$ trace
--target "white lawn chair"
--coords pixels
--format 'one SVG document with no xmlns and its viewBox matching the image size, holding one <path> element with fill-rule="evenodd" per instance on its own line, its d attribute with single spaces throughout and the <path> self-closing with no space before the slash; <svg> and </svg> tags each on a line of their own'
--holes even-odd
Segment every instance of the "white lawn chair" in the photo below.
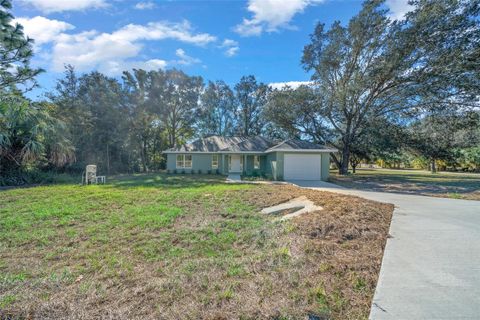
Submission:
<svg viewBox="0 0 480 320">
<path fill-rule="evenodd" d="M 87 165 L 86 167 L 84 179 L 86 185 L 97 183 L 97 176 L 96 174 L 97 170 L 97 166 L 95 165 Z"/>
<path fill-rule="evenodd" d="M 97 176 L 97 166 L 95 165 L 87 165 L 83 175 L 83 172 L 82 175 L 82 184 L 88 185 L 91 184 L 98 184 L 100 183 L 105 184 L 106 182 L 106 176 Z"/>
</svg>

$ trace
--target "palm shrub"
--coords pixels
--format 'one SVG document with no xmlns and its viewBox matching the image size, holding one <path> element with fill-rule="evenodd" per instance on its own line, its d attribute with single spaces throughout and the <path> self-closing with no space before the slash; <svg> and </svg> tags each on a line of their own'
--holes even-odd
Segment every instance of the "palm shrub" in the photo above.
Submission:
<svg viewBox="0 0 480 320">
<path fill-rule="evenodd" d="M 7 175 L 12 174 L 16 175 L 20 172 L 28 167 L 32 167 L 40 165 L 46 165 L 52 167 L 59 167 L 75 161 L 74 148 L 71 143 L 66 137 L 66 128 L 63 122 L 51 116 L 53 106 L 41 104 L 34 104 L 19 95 L 5 94 L 0 97 L 0 169 Z"/>
</svg>

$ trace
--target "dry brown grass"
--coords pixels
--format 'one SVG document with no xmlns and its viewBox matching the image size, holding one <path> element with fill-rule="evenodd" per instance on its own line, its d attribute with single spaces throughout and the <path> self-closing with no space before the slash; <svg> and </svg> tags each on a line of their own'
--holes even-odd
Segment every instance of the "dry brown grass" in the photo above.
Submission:
<svg viewBox="0 0 480 320">
<path fill-rule="evenodd" d="M 330 177 L 332 182 L 348 188 L 376 191 L 420 195 L 438 197 L 471 200 L 480 200 L 480 174 L 476 173 L 448 172 L 440 172 L 433 174 L 429 172 L 420 170 L 386 169 L 365 169 L 361 168 L 354 174 L 343 176 L 339 175 L 334 171 Z"/>
<path fill-rule="evenodd" d="M 323 318 L 346 319 L 367 319 L 379 271 L 393 206 L 353 197 L 286 186 L 259 185 L 234 186 L 199 189 L 175 198 L 172 194 L 182 194 L 180 189 L 167 197 L 188 213 L 177 216 L 172 223 L 156 228 L 128 226 L 111 222 L 111 218 L 122 214 L 125 204 L 116 197 L 105 202 L 102 211 L 109 218 L 101 217 L 92 224 L 85 215 L 69 221 L 67 226 L 56 223 L 56 233 L 43 245 L 34 240 L 0 245 L 0 273 L 5 274 L 0 281 L 0 317 L 50 319 L 305 319 L 309 314 Z M 284 223 L 259 213 L 260 208 L 281 203 L 304 194 L 325 210 L 306 214 Z M 151 188 L 151 197 L 165 199 L 167 192 Z M 18 200 L 21 192 L 3 198 L 11 203 Z M 137 198 L 148 191 L 142 189 Z"/>
</svg>

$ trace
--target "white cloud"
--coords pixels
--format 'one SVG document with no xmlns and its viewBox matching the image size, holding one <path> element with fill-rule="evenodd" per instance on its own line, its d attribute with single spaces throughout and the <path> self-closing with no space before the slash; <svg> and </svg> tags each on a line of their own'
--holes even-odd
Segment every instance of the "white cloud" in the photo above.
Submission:
<svg viewBox="0 0 480 320">
<path fill-rule="evenodd" d="M 239 47 L 230 47 L 232 48 L 228 48 L 225 52 L 225 55 L 229 57 L 235 56 L 238 52 L 239 51 Z"/>
<path fill-rule="evenodd" d="M 156 22 L 145 25 L 130 24 L 112 33 L 99 33 L 95 31 L 90 31 L 72 35 L 62 34 L 53 46 L 53 70 L 60 71 L 65 63 L 69 63 L 75 66 L 80 70 L 85 70 L 96 68 L 110 74 L 114 74 L 117 69 L 108 67 L 118 62 L 120 64 L 139 55 L 143 47 L 142 41 L 150 40 L 151 41 L 155 40 L 174 39 L 183 42 L 201 46 L 216 40 L 216 38 L 206 33 L 193 33 L 188 22 L 184 21 L 183 23 L 175 24 L 164 22 Z M 185 56 L 180 60 L 182 64 L 190 64 L 196 62 L 193 58 Z"/>
<path fill-rule="evenodd" d="M 289 81 L 287 82 L 279 82 L 269 83 L 269 86 L 273 89 L 278 89 L 278 90 L 282 89 L 287 86 L 293 89 L 295 89 L 301 86 L 302 85 L 307 85 L 307 86 L 312 84 L 312 81 Z"/>
<path fill-rule="evenodd" d="M 169 64 L 165 60 L 157 59 L 150 59 L 152 60 L 142 61 L 109 61 L 102 65 L 99 71 L 105 73 L 109 75 L 118 75 L 125 71 L 136 69 L 142 69 L 147 71 L 163 69 Z"/>
<path fill-rule="evenodd" d="M 413 10 L 414 7 L 408 3 L 408 0 L 386 0 L 386 2 L 385 3 L 390 10 L 390 18 L 394 20 L 403 20 L 406 13 L 412 10 Z"/>
<path fill-rule="evenodd" d="M 51 42 L 58 38 L 59 35 L 64 32 L 75 28 L 74 26 L 66 22 L 47 18 L 41 16 L 37 16 L 32 18 L 18 18 L 14 21 L 22 25 L 24 28 L 24 33 L 31 38 L 35 40 L 35 45 L 39 46 L 46 43 Z"/>
<path fill-rule="evenodd" d="M 108 6 L 105 0 L 20 0 L 21 2 L 32 5 L 37 9 L 45 13 L 59 12 L 66 11 L 73 11 L 84 10 L 92 8 L 100 8 Z"/>
<path fill-rule="evenodd" d="M 181 60 L 176 60 L 175 63 L 182 65 L 190 65 L 198 63 L 202 62 L 201 61 L 201 60 L 187 55 L 185 51 L 182 49 L 180 48 L 176 50 L 176 56 Z"/>
<path fill-rule="evenodd" d="M 325 1 L 323 0 L 253 0 L 249 0 L 247 9 L 254 15 L 251 19 L 244 18 L 242 23 L 236 26 L 234 30 L 242 36 L 250 36 L 259 35 L 265 31 L 270 32 L 277 31 L 281 28 L 291 28 L 289 23 L 295 14 L 303 12 L 306 7 Z"/>
<path fill-rule="evenodd" d="M 140 10 L 147 10 L 155 8 L 155 3 L 151 1 L 145 1 L 143 2 L 138 2 L 134 7 L 135 9 Z"/>
<path fill-rule="evenodd" d="M 111 34 L 113 39 L 116 39 L 130 41 L 134 41 L 143 39 L 146 40 L 153 40 L 174 39 L 179 41 L 202 46 L 212 42 L 216 41 L 216 37 L 206 33 L 201 33 L 193 34 L 190 23 L 185 20 L 181 23 L 157 22 L 151 22 L 146 25 L 130 24 Z"/>
<path fill-rule="evenodd" d="M 225 39 L 221 45 L 218 47 L 225 49 L 224 53 L 225 53 L 226 56 L 231 57 L 237 54 L 240 48 L 239 47 L 238 42 L 230 39 Z"/>
<path fill-rule="evenodd" d="M 222 47 L 226 47 L 237 46 L 238 44 L 238 42 L 231 39 L 225 39 L 222 44 Z"/>
<path fill-rule="evenodd" d="M 38 16 L 30 19 L 26 18 L 17 19 L 25 26 L 25 34 L 37 40 L 37 46 L 42 45 L 42 49 L 50 50 L 40 55 L 50 66 L 53 71 L 62 71 L 65 64 L 71 64 L 81 71 L 96 69 L 109 75 L 119 75 L 122 70 L 134 68 L 154 69 L 163 68 L 169 63 L 162 59 L 152 59 L 145 61 L 139 61 L 137 57 L 141 54 L 145 41 L 155 41 L 171 39 L 190 44 L 201 46 L 216 41 L 216 37 L 206 33 L 195 33 L 187 20 L 180 23 L 160 22 L 152 22 L 145 25 L 129 24 L 111 33 L 101 33 L 95 30 L 85 31 L 77 33 L 66 33 L 75 27 L 65 22 Z M 184 50 L 180 49 L 175 53 L 180 59 L 172 63 L 187 65 L 200 62 L 198 59 L 186 55 Z"/>
</svg>

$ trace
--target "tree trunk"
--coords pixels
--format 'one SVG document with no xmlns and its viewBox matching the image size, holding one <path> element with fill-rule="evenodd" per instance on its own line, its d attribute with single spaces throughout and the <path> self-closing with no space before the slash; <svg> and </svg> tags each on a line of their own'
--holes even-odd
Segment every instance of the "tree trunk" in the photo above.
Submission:
<svg viewBox="0 0 480 320">
<path fill-rule="evenodd" d="M 338 169 L 339 167 L 340 169 L 340 162 L 337 157 L 334 153 L 330 153 L 331 158 L 334 162 Z"/>
<path fill-rule="evenodd" d="M 356 173 L 356 167 L 357 165 L 356 164 L 352 164 L 352 173 Z"/>
<path fill-rule="evenodd" d="M 348 169 L 350 157 L 350 150 L 349 145 L 348 143 L 344 143 L 344 146 L 342 150 L 342 158 L 340 163 L 339 172 L 340 175 L 347 175 L 348 173 Z"/>
<path fill-rule="evenodd" d="M 106 149 L 107 171 L 107 175 L 110 175 L 110 163 L 109 148 L 109 144 L 107 143 Z"/>
<path fill-rule="evenodd" d="M 432 173 L 436 173 L 437 171 L 436 166 L 435 159 L 432 159 L 431 162 L 431 171 Z"/>
<path fill-rule="evenodd" d="M 143 172 L 147 172 L 148 171 L 147 162 L 147 148 L 146 143 L 147 145 L 146 138 L 144 138 L 142 142 L 142 158 Z"/>
</svg>

